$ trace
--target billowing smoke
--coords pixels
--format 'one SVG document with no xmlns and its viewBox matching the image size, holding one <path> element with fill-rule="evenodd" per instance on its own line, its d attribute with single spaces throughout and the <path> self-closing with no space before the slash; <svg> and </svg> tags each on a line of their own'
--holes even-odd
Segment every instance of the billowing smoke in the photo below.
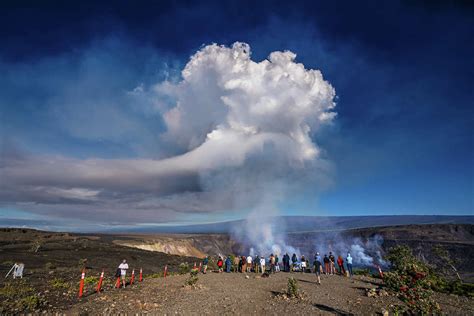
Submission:
<svg viewBox="0 0 474 316">
<path fill-rule="evenodd" d="M 334 120 L 335 91 L 318 70 L 308 69 L 302 64 L 295 61 L 296 55 L 288 51 L 273 51 L 266 60 L 252 61 L 250 45 L 238 42 L 229 47 L 213 44 L 202 48 L 190 58 L 179 78 L 174 78 L 151 85 L 140 84 L 109 104 L 133 103 L 133 110 L 142 108 L 144 113 L 158 115 L 165 126 L 165 130 L 158 138 L 161 159 L 142 157 L 121 159 L 83 158 L 63 156 L 1 154 L 0 171 L 3 180 L 0 192 L 0 204 L 39 214 L 67 219 L 74 218 L 106 225 L 153 223 L 188 220 L 209 220 L 218 216 L 247 218 L 244 226 L 235 227 L 233 234 L 240 242 L 262 255 L 286 251 L 300 253 L 299 249 L 289 242 L 282 223 L 274 220 L 279 214 L 283 202 L 303 200 L 315 196 L 331 184 L 331 165 L 315 142 L 320 136 L 320 129 Z M 77 104 L 77 100 L 55 96 L 55 102 Z M 363 257 L 364 251 L 355 246 L 353 251 Z M 79 81 L 73 86 L 84 86 Z"/>
<path fill-rule="evenodd" d="M 278 214 L 278 204 L 290 198 L 298 198 L 309 192 L 313 194 L 330 184 L 331 164 L 321 157 L 320 150 L 313 140 L 322 126 L 332 121 L 335 116 L 333 111 L 335 91 L 318 70 L 307 69 L 295 60 L 296 55 L 291 52 L 272 52 L 268 59 L 258 62 L 252 61 L 250 47 L 243 43 L 235 43 L 231 48 L 214 44 L 204 47 L 192 56 L 182 72 L 182 78 L 162 82 L 148 87 L 140 85 L 126 96 L 140 102 L 147 98 L 146 106 L 152 105 L 167 126 L 160 138 L 163 159 L 138 158 L 134 159 L 100 159 L 92 157 L 85 159 L 63 156 L 30 156 L 4 159 L 0 168 L 5 181 L 0 194 L 0 201 L 7 205 L 20 204 L 23 210 L 67 218 L 76 217 L 108 223 L 111 218 L 128 224 L 184 220 L 190 213 L 194 219 L 212 218 L 217 213 L 224 219 L 226 214 L 239 212 L 239 218 L 258 211 L 258 218 Z"/>
</svg>

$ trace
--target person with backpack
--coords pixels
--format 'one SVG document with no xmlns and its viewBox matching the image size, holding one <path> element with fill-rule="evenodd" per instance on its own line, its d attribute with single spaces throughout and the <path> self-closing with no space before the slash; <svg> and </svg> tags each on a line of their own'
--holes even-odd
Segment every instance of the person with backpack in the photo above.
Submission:
<svg viewBox="0 0 474 316">
<path fill-rule="evenodd" d="M 319 252 L 317 252 L 315 256 L 314 263 L 313 261 L 314 271 L 317 277 L 318 283 L 319 284 L 321 284 L 320 273 L 321 275 L 322 266 L 321 257 L 319 254 Z"/>
<path fill-rule="evenodd" d="M 346 259 L 346 263 L 347 267 L 350 277 L 354 276 L 353 275 L 352 266 L 353 259 L 350 254 L 351 253 L 348 253 Z"/>
<path fill-rule="evenodd" d="M 202 266 L 202 273 L 205 274 L 206 274 L 208 266 L 209 260 L 209 256 L 207 256 L 203 259 Z"/>
<path fill-rule="evenodd" d="M 324 260 L 324 271 L 327 276 L 329 273 L 329 259 L 326 253 L 324 256 L 323 262 Z"/>
<path fill-rule="evenodd" d="M 126 274 L 129 267 L 127 263 L 126 259 L 123 259 L 123 261 L 118 267 L 118 268 L 120 271 L 120 277 L 122 281 L 123 287 L 124 289 L 126 286 Z"/>
<path fill-rule="evenodd" d="M 339 269 L 339 273 L 340 275 L 344 275 L 345 277 L 344 261 L 342 257 L 342 256 L 339 255 L 337 261 L 337 262 Z"/>
</svg>

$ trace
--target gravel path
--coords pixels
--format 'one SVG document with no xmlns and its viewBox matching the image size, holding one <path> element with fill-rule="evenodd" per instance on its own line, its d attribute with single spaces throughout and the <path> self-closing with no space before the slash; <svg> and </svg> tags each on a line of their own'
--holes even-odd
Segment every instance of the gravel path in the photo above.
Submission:
<svg viewBox="0 0 474 316">
<path fill-rule="evenodd" d="M 364 277 L 356 277 L 352 279 L 339 276 L 322 276 L 322 285 L 317 285 L 314 274 L 284 273 L 278 273 L 267 278 L 262 278 L 251 273 L 247 279 L 246 274 L 236 273 L 209 273 L 205 275 L 200 274 L 197 288 L 183 287 L 185 280 L 188 276 L 173 276 L 165 278 L 149 279 L 138 285 L 124 289 L 113 290 L 97 295 L 90 296 L 72 308 L 68 313 L 77 314 L 111 314 L 124 313 L 128 314 L 143 313 L 174 315 L 206 315 L 261 314 L 326 315 L 374 315 L 379 314 L 391 304 L 402 304 L 397 298 L 392 296 L 374 297 L 367 297 L 365 289 L 377 287 L 378 280 Z M 450 302 L 442 306 L 447 314 L 472 314 L 474 311 L 472 299 L 442 296 Z M 286 291 L 289 276 L 295 277 L 304 294 L 302 299 L 288 299 L 283 295 Z"/>
</svg>

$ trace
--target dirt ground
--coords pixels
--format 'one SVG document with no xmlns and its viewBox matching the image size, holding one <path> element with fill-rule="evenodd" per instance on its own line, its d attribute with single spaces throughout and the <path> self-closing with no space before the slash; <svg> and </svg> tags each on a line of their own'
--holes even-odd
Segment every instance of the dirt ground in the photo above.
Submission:
<svg viewBox="0 0 474 316">
<path fill-rule="evenodd" d="M 188 275 L 180 275 L 164 278 L 148 279 L 143 282 L 127 288 L 110 290 L 105 293 L 90 295 L 65 312 L 69 314 L 112 314 L 123 313 L 127 314 L 146 313 L 165 315 L 232 315 L 236 314 L 321 315 L 381 315 L 384 309 L 389 310 L 390 306 L 403 304 L 395 296 L 371 297 L 366 296 L 366 289 L 376 288 L 379 284 L 380 280 L 360 276 L 356 276 L 352 279 L 340 276 L 322 276 L 322 284 L 318 285 L 314 274 L 304 273 L 279 273 L 263 278 L 254 274 L 228 273 L 212 273 L 200 274 L 197 288 L 183 286 Z M 474 315 L 474 300 L 464 297 L 451 296 L 436 294 L 444 314 L 451 315 Z M 303 295 L 303 299 L 287 299 L 284 294 L 287 290 L 287 281 L 290 276 L 296 278 Z"/>
</svg>

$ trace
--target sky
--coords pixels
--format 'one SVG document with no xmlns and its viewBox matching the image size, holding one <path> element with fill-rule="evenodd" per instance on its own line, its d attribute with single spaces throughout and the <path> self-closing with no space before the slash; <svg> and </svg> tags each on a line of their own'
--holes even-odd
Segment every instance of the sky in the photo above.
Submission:
<svg viewBox="0 0 474 316">
<path fill-rule="evenodd" d="M 346 216 L 351 215 L 473 215 L 474 155 L 473 127 L 474 45 L 474 6 L 468 1 L 257 1 L 80 1 L 2 1 L 0 9 L 0 225 L 76 230 L 105 229 L 115 226 L 204 223 L 239 219 L 247 216 L 282 215 Z"/>
</svg>

